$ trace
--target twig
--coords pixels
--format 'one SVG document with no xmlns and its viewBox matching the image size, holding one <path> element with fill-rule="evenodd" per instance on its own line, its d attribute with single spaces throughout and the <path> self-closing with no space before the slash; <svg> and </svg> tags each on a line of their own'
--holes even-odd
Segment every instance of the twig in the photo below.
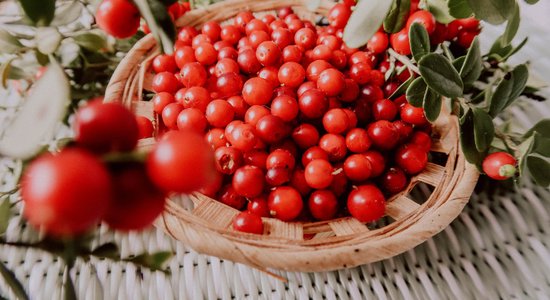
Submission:
<svg viewBox="0 0 550 300">
<path fill-rule="evenodd" d="M 417 66 L 415 66 L 413 62 L 407 57 L 399 54 L 392 49 L 390 48 L 389 47 L 388 52 L 390 55 L 390 56 L 394 57 L 399 61 L 405 65 L 412 71 L 420 75 L 420 72 Z"/>
</svg>

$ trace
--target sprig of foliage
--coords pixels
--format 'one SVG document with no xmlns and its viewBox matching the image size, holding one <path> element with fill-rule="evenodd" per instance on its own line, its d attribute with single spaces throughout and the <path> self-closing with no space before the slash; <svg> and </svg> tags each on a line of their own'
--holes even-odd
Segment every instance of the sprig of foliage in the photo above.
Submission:
<svg viewBox="0 0 550 300">
<path fill-rule="evenodd" d="M 525 45 L 526 39 L 514 47 L 512 42 L 518 30 L 520 21 L 519 6 L 516 0 L 423 0 L 420 5 L 431 11 L 439 22 L 448 23 L 457 18 L 475 17 L 495 25 L 507 22 L 506 28 L 502 35 L 498 37 L 487 54 L 482 55 L 477 37 L 466 53 L 453 53 L 446 43 L 434 48 L 430 44 L 429 36 L 424 27 L 414 23 L 409 30 L 412 59 L 398 54 L 390 50 L 389 54 L 409 67 L 410 71 L 417 73 L 421 77 L 405 82 L 391 97 L 393 98 L 405 93 L 411 105 L 424 108 L 427 119 L 432 122 L 436 120 L 445 101 L 449 101 L 454 113 L 460 118 L 460 138 L 462 149 L 467 160 L 480 168 L 483 160 L 490 152 L 497 151 L 510 152 L 519 159 L 520 175 L 530 173 L 535 182 L 545 187 L 550 184 L 550 119 L 542 120 L 526 133 L 505 132 L 494 125 L 493 120 L 523 96 L 540 100 L 536 93 L 537 89 L 526 85 L 530 74 L 527 65 L 523 64 L 513 67 L 507 64 L 507 59 Z M 382 18 L 371 11 L 356 9 L 351 18 L 372 20 L 363 24 L 366 27 L 359 30 L 352 24 L 348 24 L 344 32 L 353 32 L 353 36 L 344 34 L 344 40 L 349 45 L 362 46 L 382 24 L 387 31 L 396 32 L 402 29 L 407 17 L 408 1 L 394 0 Z M 382 5 L 383 0 L 369 1 L 371 5 Z M 532 5 L 538 1 L 525 1 Z"/>
</svg>

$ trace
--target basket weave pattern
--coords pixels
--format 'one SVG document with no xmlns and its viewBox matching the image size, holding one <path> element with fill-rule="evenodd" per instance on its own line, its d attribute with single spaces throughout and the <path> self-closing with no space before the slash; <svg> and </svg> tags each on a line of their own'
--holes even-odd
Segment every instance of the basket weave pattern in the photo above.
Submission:
<svg viewBox="0 0 550 300">
<path fill-rule="evenodd" d="M 247 264 L 260 269 L 271 268 L 296 271 L 324 271 L 351 267 L 388 258 L 412 248 L 444 229 L 460 212 L 470 197 L 478 177 L 476 169 L 465 161 L 458 144 L 458 123 L 456 117 L 443 113 L 435 125 L 432 154 L 445 157 L 441 164 L 429 163 L 425 171 L 413 178 L 406 190 L 388 199 L 386 212 L 387 216 L 383 221 L 367 226 L 350 217 L 328 221 L 311 223 L 285 222 L 269 218 L 264 219 L 265 235 L 254 235 L 237 232 L 231 229 L 231 221 L 238 211 L 200 194 L 172 198 L 168 201 L 165 212 L 155 225 L 199 252 Z M 142 100 L 143 92 L 151 91 L 152 72 L 150 66 L 152 59 L 160 52 L 154 40 L 150 34 L 138 42 L 120 64 L 112 78 L 106 94 L 106 101 L 118 101 L 131 108 L 138 114 L 157 120 L 150 102 Z M 242 10 L 250 10 L 256 13 L 270 12 L 280 7 L 291 5 L 300 17 L 313 20 L 326 13 L 333 3 L 325 0 L 313 12 L 307 9 L 305 0 L 256 1 L 230 0 L 202 9 L 192 11 L 177 22 L 179 26 L 199 26 L 207 21 L 213 20 L 221 22 L 230 19 Z M 428 198 L 421 197 L 412 191 L 418 186 L 432 191 Z M 140 147 L 147 148 L 154 144 L 154 139 L 141 140 Z"/>
</svg>

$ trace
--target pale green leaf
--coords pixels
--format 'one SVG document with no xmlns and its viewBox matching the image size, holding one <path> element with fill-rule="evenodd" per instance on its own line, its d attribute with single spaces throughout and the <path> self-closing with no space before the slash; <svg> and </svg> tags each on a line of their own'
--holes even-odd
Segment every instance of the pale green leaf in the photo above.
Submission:
<svg viewBox="0 0 550 300">
<path fill-rule="evenodd" d="M 366 44 L 373 35 L 378 31 L 390 9 L 393 1 L 386 0 L 380 1 L 364 0 L 358 2 L 344 30 L 343 39 L 347 46 L 351 48 L 358 48 Z"/>
</svg>

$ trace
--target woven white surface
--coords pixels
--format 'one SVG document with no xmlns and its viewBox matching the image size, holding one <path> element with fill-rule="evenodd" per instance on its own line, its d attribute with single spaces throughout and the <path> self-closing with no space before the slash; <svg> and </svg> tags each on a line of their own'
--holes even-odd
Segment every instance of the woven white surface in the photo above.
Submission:
<svg viewBox="0 0 550 300">
<path fill-rule="evenodd" d="M 550 191 L 527 182 L 514 193 L 504 192 L 476 193 L 461 215 L 443 232 L 413 250 L 388 260 L 356 268 L 324 273 L 301 273 L 275 272 L 288 278 L 288 285 L 249 267 L 198 254 L 154 229 L 138 234 L 113 233 L 102 227 L 95 244 L 116 240 L 120 244 L 123 257 L 147 251 L 171 250 L 176 254 L 168 263 L 169 274 L 138 269 L 134 265 L 93 259 L 88 263 L 78 262 L 72 273 L 79 299 L 241 299 L 245 298 L 258 299 L 402 299 L 550 299 Z M 25 251 L 12 247 L 0 247 L 0 257 L 23 282 L 32 299 L 61 299 L 62 262 L 43 252 L 31 250 Z M 547 17 L 542 18 L 525 18 L 520 36 L 530 35 L 530 42 L 515 61 L 531 60 L 533 69 L 540 77 L 550 81 L 550 23 Z M 550 117 L 550 103 L 530 103 L 514 107 L 512 117 L 519 126 L 528 126 L 543 117 Z M 9 224 L 7 240 L 36 240 L 34 236 L 16 216 Z M 541 1 L 533 15 L 550 12 L 550 2 Z M 4 177 L 9 168 L 17 167 L 6 160 L 0 160 L 0 177 Z M 0 278 L 0 297 L 13 298 L 4 281 Z M 487 28 L 484 35 L 493 37 L 499 33 L 499 29 Z M 546 88 L 545 95 L 550 97 L 550 91 Z"/>
</svg>

